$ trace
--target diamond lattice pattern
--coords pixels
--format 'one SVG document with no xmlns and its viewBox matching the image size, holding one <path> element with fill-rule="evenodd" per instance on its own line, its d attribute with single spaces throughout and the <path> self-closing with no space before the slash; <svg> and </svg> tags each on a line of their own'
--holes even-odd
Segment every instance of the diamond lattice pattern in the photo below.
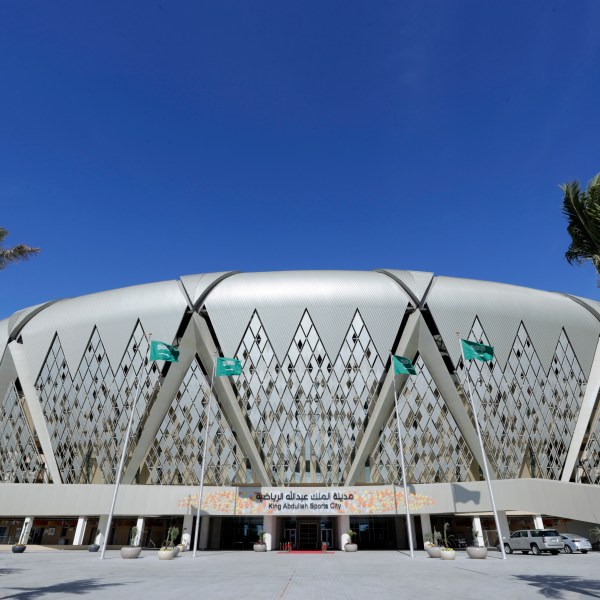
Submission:
<svg viewBox="0 0 600 600">
<path fill-rule="evenodd" d="M 150 482 L 154 484 L 177 484 L 196 485 L 200 479 L 210 386 L 196 359 L 195 359 L 189 368 L 146 458 L 146 466 L 150 475 Z M 213 396 L 208 436 L 207 463 L 204 482 L 210 485 L 227 485 L 246 483 L 246 469 L 247 461 L 236 441 L 236 435 L 231 429 L 218 402 Z"/>
<path fill-rule="evenodd" d="M 521 323 L 503 372 L 495 360 L 486 363 L 474 360 L 459 363 L 456 374 L 462 386 L 461 395 L 472 420 L 472 412 L 466 392 L 470 378 L 476 406 L 482 407 L 485 418 L 480 420 L 486 453 L 496 472 L 497 478 L 516 478 L 527 473 L 531 476 L 558 480 L 560 478 L 584 394 L 585 378 L 565 331 L 562 331 L 548 372 L 544 372 L 525 326 Z M 491 345 L 478 319 L 476 318 L 468 339 Z"/>
<path fill-rule="evenodd" d="M 34 483 L 43 481 L 44 470 L 44 463 L 39 454 L 35 444 L 31 430 L 28 423 L 23 405 L 24 399 L 19 395 L 13 381 L 11 382 L 5 395 L 4 400 L 0 408 L 0 481 L 4 483 Z"/>
<path fill-rule="evenodd" d="M 417 375 L 408 377 L 404 386 L 397 396 L 401 423 L 401 430 L 405 459 L 407 481 L 418 483 L 465 481 L 472 480 L 471 467 L 473 456 L 461 434 L 457 425 L 435 384 L 431 375 L 421 356 L 415 361 Z M 371 482 L 385 484 L 400 482 L 402 474 L 399 459 L 398 434 L 395 407 L 380 434 L 378 442 L 369 459 Z"/>
<path fill-rule="evenodd" d="M 308 312 L 306 310 L 282 364 L 278 362 L 257 312 L 252 317 L 236 355 L 243 363 L 243 374 L 235 378 L 239 395 L 238 400 L 242 411 L 251 424 L 252 434 L 274 484 L 279 485 L 309 483 L 342 484 L 349 471 L 354 449 L 360 442 L 383 371 L 383 365 L 359 312 L 356 312 L 337 357 L 332 361 L 329 357 Z"/>
<path fill-rule="evenodd" d="M 57 334 L 54 339 L 48 355 L 36 382 L 53 449 L 64 483 L 113 483 L 130 415 L 130 407 L 135 395 L 135 383 L 138 375 L 142 384 L 133 421 L 129 452 L 142 424 L 161 375 L 155 362 L 149 364 L 147 360 L 149 345 L 141 324 L 137 323 L 115 374 L 112 369 L 105 352 L 98 330 L 94 329 L 75 376 L 71 375 Z"/>
</svg>

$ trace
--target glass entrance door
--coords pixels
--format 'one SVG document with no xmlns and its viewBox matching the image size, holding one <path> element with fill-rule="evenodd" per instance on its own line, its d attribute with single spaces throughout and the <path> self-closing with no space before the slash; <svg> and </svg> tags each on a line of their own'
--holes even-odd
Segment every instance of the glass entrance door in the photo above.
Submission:
<svg viewBox="0 0 600 600">
<path fill-rule="evenodd" d="M 333 529 L 327 528 L 322 528 L 321 531 L 321 540 L 322 542 L 327 544 L 327 548 L 330 549 L 333 547 Z"/>
<path fill-rule="evenodd" d="M 319 530 L 319 523 L 314 521 L 299 521 L 299 533 L 298 548 L 302 550 L 315 550 L 320 549 Z"/>
</svg>

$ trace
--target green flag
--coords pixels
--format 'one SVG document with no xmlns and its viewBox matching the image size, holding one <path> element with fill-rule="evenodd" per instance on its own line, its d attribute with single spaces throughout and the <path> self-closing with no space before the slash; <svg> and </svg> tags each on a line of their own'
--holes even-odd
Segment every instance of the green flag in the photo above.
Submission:
<svg viewBox="0 0 600 600">
<path fill-rule="evenodd" d="M 239 375 L 242 373 L 242 364 L 238 359 L 232 358 L 217 357 L 216 372 L 216 376 L 220 376 Z"/>
<path fill-rule="evenodd" d="M 150 356 L 150 361 L 162 360 L 169 362 L 178 362 L 180 351 L 172 346 L 160 341 L 151 341 Z"/>
<path fill-rule="evenodd" d="M 463 339 L 461 339 L 462 350 L 464 359 L 469 360 L 473 359 L 486 362 L 492 360 L 494 357 L 494 350 L 492 346 L 488 346 L 480 343 L 468 341 Z"/>
<path fill-rule="evenodd" d="M 394 369 L 394 374 L 401 374 L 416 375 L 416 371 L 414 366 L 412 362 L 407 358 L 400 356 L 393 355 Z"/>
</svg>

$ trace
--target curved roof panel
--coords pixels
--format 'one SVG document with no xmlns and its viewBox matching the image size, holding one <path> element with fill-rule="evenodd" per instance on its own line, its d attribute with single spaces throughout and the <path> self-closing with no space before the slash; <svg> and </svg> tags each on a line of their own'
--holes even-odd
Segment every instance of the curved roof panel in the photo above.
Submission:
<svg viewBox="0 0 600 600">
<path fill-rule="evenodd" d="M 128 287 L 60 301 L 48 306 L 25 325 L 21 333 L 32 374 L 38 374 L 56 332 L 59 337 L 69 369 L 75 372 L 95 326 L 97 326 L 109 360 L 115 368 L 119 363 L 139 318 L 146 333 L 151 333 L 154 339 L 170 342 L 175 336 L 183 315 L 188 305 L 176 281 L 157 283 Z"/>
<path fill-rule="evenodd" d="M 378 269 L 378 272 L 385 273 L 398 280 L 402 286 L 409 290 L 418 302 L 421 303 L 430 284 L 434 273 L 391 269 Z"/>
<path fill-rule="evenodd" d="M 235 271 L 226 271 L 224 272 L 220 272 L 183 276 L 179 278 L 191 302 L 192 306 L 196 306 L 197 302 L 201 300 L 202 296 L 213 286 L 226 277 L 235 273 Z"/>
<path fill-rule="evenodd" d="M 458 337 L 467 338 L 477 317 L 493 348 L 501 366 L 505 366 L 521 321 L 527 330 L 544 370 L 548 371 L 563 326 L 585 373 L 589 373 L 600 333 L 600 323 L 591 313 L 571 299 L 561 294 L 505 284 L 447 277 L 436 277 L 427 297 L 427 304 L 455 365 L 461 355 Z"/>
<path fill-rule="evenodd" d="M 1 360 L 5 350 L 8 341 L 9 335 L 9 319 L 0 320 L 0 360 Z"/>
<path fill-rule="evenodd" d="M 390 351 L 410 298 L 391 278 L 376 272 L 344 271 L 291 271 L 285 272 L 248 273 L 237 274 L 224 280 L 210 292 L 205 303 L 213 326 L 224 354 L 231 357 L 235 354 L 253 314 L 256 309 L 273 347 L 274 351 L 281 362 L 284 358 L 305 311 L 308 311 L 322 340 L 326 351 L 332 361 L 337 355 L 355 314 L 358 309 L 379 354 L 383 357 Z"/>
</svg>

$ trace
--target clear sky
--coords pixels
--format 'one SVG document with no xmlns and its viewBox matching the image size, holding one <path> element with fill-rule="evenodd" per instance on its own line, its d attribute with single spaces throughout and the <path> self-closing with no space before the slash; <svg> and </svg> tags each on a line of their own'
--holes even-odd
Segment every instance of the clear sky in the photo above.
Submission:
<svg viewBox="0 0 600 600">
<path fill-rule="evenodd" d="M 576 178 L 585 184 L 600 168 L 600 2 L 594 0 L 463 1 L 260 1 L 1 0 L 0 11 L 0 225 L 9 230 L 8 245 L 24 242 L 44 249 L 38 257 L 0 272 L 0 317 L 44 301 L 198 273 L 226 270 L 349 269 L 397 268 L 433 271 L 437 274 L 498 281 L 600 298 L 593 267 L 570 267 L 563 258 L 568 242 L 558 185 Z"/>
</svg>

